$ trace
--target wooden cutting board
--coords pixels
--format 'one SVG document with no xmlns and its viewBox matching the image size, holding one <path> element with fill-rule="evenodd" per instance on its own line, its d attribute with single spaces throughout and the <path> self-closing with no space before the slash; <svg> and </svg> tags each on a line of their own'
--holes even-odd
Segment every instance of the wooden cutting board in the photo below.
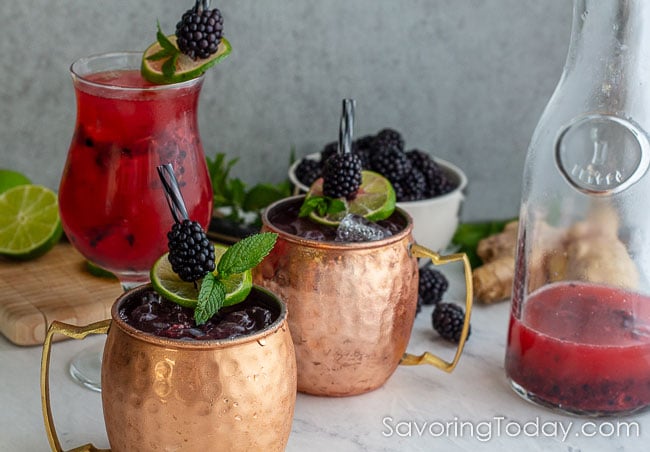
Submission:
<svg viewBox="0 0 650 452">
<path fill-rule="evenodd" d="M 42 345 L 47 328 L 54 319 L 76 325 L 84 325 L 110 318 L 110 309 L 113 303 L 122 292 L 121 286 L 117 280 L 92 276 L 85 268 L 85 260 L 70 244 L 62 242 L 44 256 L 31 261 L 19 262 L 0 259 L 0 332 L 16 345 Z M 64 337 L 57 337 L 58 341 Z"/>
</svg>

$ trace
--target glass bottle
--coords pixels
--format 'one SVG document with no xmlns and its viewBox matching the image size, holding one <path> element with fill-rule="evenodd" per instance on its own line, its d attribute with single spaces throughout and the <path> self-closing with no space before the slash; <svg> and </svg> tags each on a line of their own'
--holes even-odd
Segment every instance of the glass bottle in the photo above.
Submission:
<svg viewBox="0 0 650 452">
<path fill-rule="evenodd" d="M 592 416 L 616 415 L 635 412 L 650 406 L 650 201 L 650 177 L 646 174 L 650 160 L 648 136 L 650 129 L 650 3 L 646 0 L 574 0 L 571 40 L 562 76 L 541 117 L 530 143 L 524 172 L 515 273 L 505 366 L 507 376 L 514 390 L 527 400 L 571 413 Z"/>
</svg>

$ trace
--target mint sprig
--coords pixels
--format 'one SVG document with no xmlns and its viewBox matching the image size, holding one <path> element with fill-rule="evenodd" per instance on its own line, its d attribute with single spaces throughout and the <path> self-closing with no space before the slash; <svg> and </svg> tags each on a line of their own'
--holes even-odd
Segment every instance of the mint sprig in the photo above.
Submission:
<svg viewBox="0 0 650 452">
<path fill-rule="evenodd" d="M 258 265 L 272 250 L 277 240 L 277 233 L 266 233 L 252 235 L 241 240 L 229 247 L 221 257 L 217 266 L 216 274 L 208 273 L 202 281 L 194 314 L 196 325 L 204 324 L 224 306 L 226 294 L 226 287 L 223 281 L 231 275 L 244 272 Z"/>
<path fill-rule="evenodd" d="M 162 66 L 162 71 L 164 76 L 169 77 L 173 76 L 175 72 L 177 59 L 181 53 L 179 49 L 172 43 L 162 31 L 159 22 L 157 22 L 157 41 L 161 47 L 161 50 L 147 57 L 147 60 L 156 61 L 167 59 Z"/>
<path fill-rule="evenodd" d="M 305 199 L 302 204 L 298 215 L 300 217 L 308 217 L 313 211 L 317 212 L 318 216 L 322 217 L 328 214 L 333 214 L 347 210 L 346 204 L 341 199 L 324 196 L 312 196 Z"/>
</svg>

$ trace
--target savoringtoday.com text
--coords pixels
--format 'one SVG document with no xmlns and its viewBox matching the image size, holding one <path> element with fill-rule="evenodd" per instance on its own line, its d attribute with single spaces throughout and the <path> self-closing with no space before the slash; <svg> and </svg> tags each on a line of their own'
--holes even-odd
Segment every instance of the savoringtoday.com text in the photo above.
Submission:
<svg viewBox="0 0 650 452">
<path fill-rule="evenodd" d="M 619 420 L 605 421 L 586 420 L 582 421 L 562 420 L 543 420 L 539 417 L 525 421 L 509 419 L 505 416 L 496 415 L 489 419 L 478 421 L 461 420 L 457 417 L 447 420 L 410 420 L 398 419 L 388 416 L 382 417 L 382 435 L 386 437 L 451 437 L 458 438 L 467 437 L 474 438 L 481 442 L 487 442 L 494 438 L 505 437 L 540 437 L 557 438 L 564 442 L 571 437 L 640 437 L 641 433 L 640 423 L 633 421 L 623 421 Z"/>
</svg>

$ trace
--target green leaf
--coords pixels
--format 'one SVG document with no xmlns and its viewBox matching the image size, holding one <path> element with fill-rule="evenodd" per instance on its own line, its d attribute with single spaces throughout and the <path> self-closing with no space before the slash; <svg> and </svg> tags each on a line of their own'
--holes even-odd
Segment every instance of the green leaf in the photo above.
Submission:
<svg viewBox="0 0 650 452">
<path fill-rule="evenodd" d="M 148 60 L 153 61 L 163 60 L 162 59 L 169 57 L 169 54 L 167 50 L 163 49 L 161 49 L 161 50 L 145 58 Z"/>
<path fill-rule="evenodd" d="M 268 232 L 253 235 L 243 239 L 230 246 L 222 256 L 217 265 L 217 270 L 219 277 L 226 277 L 232 274 L 241 273 L 258 265 L 274 247 L 277 239 L 277 234 Z"/>
<path fill-rule="evenodd" d="M 242 205 L 243 209 L 249 211 L 256 211 L 261 209 L 276 201 L 281 199 L 287 196 L 284 190 L 282 190 L 271 184 L 266 184 L 262 183 L 256 185 L 249 191 L 245 195 Z"/>
<path fill-rule="evenodd" d="M 177 55 L 172 55 L 168 60 L 163 63 L 162 68 L 163 75 L 167 77 L 170 77 L 174 75 L 176 66 Z"/>
<path fill-rule="evenodd" d="M 161 27 L 159 22 L 157 22 L 157 41 L 163 49 L 167 50 L 170 56 L 180 53 L 180 51 L 176 47 L 167 37 L 162 31 Z"/>
<path fill-rule="evenodd" d="M 235 206 L 241 206 L 246 195 L 246 191 L 244 182 L 239 179 L 232 179 L 229 184 L 228 189 L 232 201 Z"/>
<path fill-rule="evenodd" d="M 196 324 L 199 325 L 203 324 L 219 311 L 225 301 L 226 292 L 223 283 L 215 278 L 215 277 L 212 273 L 208 273 L 204 278 L 201 285 L 197 302 L 197 306 L 195 307 L 194 316 Z"/>
<path fill-rule="evenodd" d="M 329 206 L 328 204 L 327 212 L 328 214 L 332 214 L 344 211 L 347 209 L 346 205 L 342 200 L 338 199 L 330 199 Z"/>
<path fill-rule="evenodd" d="M 298 217 L 305 217 L 315 210 L 319 216 L 324 216 L 327 214 L 332 214 L 344 211 L 347 209 L 346 203 L 340 199 L 323 196 L 313 196 L 304 200 L 299 211 Z"/>
<path fill-rule="evenodd" d="M 227 161 L 225 153 L 217 153 L 214 158 L 206 157 L 206 161 L 213 189 L 213 204 L 214 208 L 227 207 L 231 209 L 226 218 L 237 223 L 244 223 L 250 220 L 250 216 L 244 215 L 244 212 L 256 213 L 256 224 L 261 224 L 260 218 L 260 211 L 274 201 L 290 196 L 292 192 L 292 186 L 288 178 L 276 185 L 265 183 L 258 184 L 248 191 L 246 184 L 240 179 L 230 177 L 230 171 L 239 159 L 235 158 Z"/>
<path fill-rule="evenodd" d="M 306 198 L 300 208 L 298 216 L 301 217 L 307 217 L 310 213 L 319 208 L 319 206 L 326 202 L 324 197 L 318 196 L 312 196 L 314 197 Z"/>
</svg>

